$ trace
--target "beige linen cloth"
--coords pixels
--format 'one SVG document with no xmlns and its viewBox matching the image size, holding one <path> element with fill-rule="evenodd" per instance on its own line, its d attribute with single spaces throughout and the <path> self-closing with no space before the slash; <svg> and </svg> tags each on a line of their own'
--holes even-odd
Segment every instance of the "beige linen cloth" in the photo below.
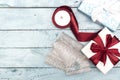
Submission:
<svg viewBox="0 0 120 80">
<path fill-rule="evenodd" d="M 46 58 L 45 62 L 50 65 L 60 69 L 66 72 L 67 75 L 70 75 L 80 73 L 87 72 L 91 70 L 90 67 L 88 59 L 82 54 L 81 55 L 81 51 L 80 51 L 83 46 L 84 45 L 82 45 L 77 41 L 72 38 L 66 34 L 65 33 L 61 33 L 61 34 L 54 44 L 53 43 L 53 48 L 50 53 L 49 52 Z"/>
</svg>

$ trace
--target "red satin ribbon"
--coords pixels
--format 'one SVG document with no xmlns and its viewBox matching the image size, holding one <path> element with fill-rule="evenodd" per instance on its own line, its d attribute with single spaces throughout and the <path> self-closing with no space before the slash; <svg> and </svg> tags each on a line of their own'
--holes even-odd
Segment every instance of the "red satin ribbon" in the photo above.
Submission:
<svg viewBox="0 0 120 80">
<path fill-rule="evenodd" d="M 99 31 L 95 33 L 91 32 L 79 32 L 78 23 L 73 12 L 71 8 L 67 6 L 60 6 L 62 7 L 58 7 L 54 12 L 52 18 L 52 20 L 55 26 L 59 28 L 65 28 L 69 26 L 70 26 L 70 28 L 78 41 L 83 41 L 83 42 L 92 40 L 95 36 L 96 37 Z M 63 10 L 69 13 L 71 21 L 70 19 L 70 21 L 67 25 L 63 26 L 60 25 L 56 23 L 55 18 L 56 13 L 60 11 L 62 11 Z"/>
<path fill-rule="evenodd" d="M 103 62 L 105 66 L 106 62 L 107 55 L 108 57 L 114 66 L 119 60 L 118 56 L 119 57 L 120 57 L 120 53 L 119 53 L 118 49 L 114 48 L 109 48 L 111 47 L 119 42 L 119 41 L 114 35 L 113 37 L 109 34 L 107 35 L 106 36 L 106 45 L 104 46 L 103 42 L 100 37 L 101 36 L 98 36 L 94 39 L 95 43 L 92 43 L 91 48 L 90 48 L 93 53 L 94 51 L 95 55 L 94 55 L 89 59 L 96 65 L 97 65 L 99 61 Z"/>
</svg>

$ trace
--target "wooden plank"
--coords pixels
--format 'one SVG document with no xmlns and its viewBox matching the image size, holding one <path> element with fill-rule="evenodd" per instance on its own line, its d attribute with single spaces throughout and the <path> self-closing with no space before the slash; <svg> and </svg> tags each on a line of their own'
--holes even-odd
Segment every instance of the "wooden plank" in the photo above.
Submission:
<svg viewBox="0 0 120 80">
<path fill-rule="evenodd" d="M 118 75 L 120 71 L 120 69 L 118 68 L 114 68 L 105 75 L 101 73 L 98 69 L 94 68 L 93 68 L 91 72 L 84 73 L 70 76 L 65 75 L 65 73 L 64 72 L 57 69 L 51 68 L 25 68 L 21 69 L 17 68 L 13 68 L 9 69 L 0 69 L 0 74 L 1 72 L 0 77 L 0 79 L 3 80 L 17 80 L 15 79 L 20 80 L 57 80 L 55 79 L 60 80 L 119 80 L 120 76 Z"/>
<path fill-rule="evenodd" d="M 19 9 L 14 8 L 10 9 L 7 8 L 3 9 L 5 8 L 0 8 L 0 30 L 6 30 L 10 29 L 11 30 L 33 30 L 48 29 L 59 29 L 55 27 L 52 22 L 51 18 L 53 13 L 55 9 L 56 8 L 39 8 L 31 9 L 33 8 L 27 9 L 23 9 L 25 8 Z M 102 27 L 102 26 L 92 22 L 92 20 L 87 16 L 77 10 L 77 8 L 73 8 L 73 10 L 78 21 L 80 28 L 81 29 L 101 29 Z M 119 28 L 120 30 L 120 27 Z"/>
<path fill-rule="evenodd" d="M 73 7 L 77 7 L 79 5 L 80 1 L 83 1 L 81 0 L 55 0 L 57 1 L 51 0 L 52 1 L 46 0 L 48 1 L 42 0 L 0 0 L 0 6 L 3 7 L 57 7 L 63 5 L 68 5 Z"/>
<path fill-rule="evenodd" d="M 0 48 L 4 48 L 15 47 L 51 47 L 54 41 L 57 39 L 58 35 L 60 35 L 61 32 L 64 32 L 68 34 L 72 37 L 74 38 L 74 37 L 71 31 L 69 30 L 43 30 L 39 31 L 0 31 Z M 117 31 L 115 33 L 118 38 L 120 38 L 120 36 L 119 32 L 120 30 Z M 84 31 L 88 31 L 93 32 L 98 30 L 81 30 Z"/>
<path fill-rule="evenodd" d="M 42 30 L 40 31 L 0 31 L 0 47 L 51 47 L 51 45 L 55 40 L 58 34 L 62 32 L 59 30 Z M 71 32 L 69 31 L 68 31 L 69 33 Z"/>
<path fill-rule="evenodd" d="M 51 66 L 46 64 L 45 61 L 47 54 L 53 49 L 51 48 L 34 48 L 28 49 L 30 48 L 26 49 L 22 48 L 21 49 L 17 49 L 13 48 L 14 49 L 0 49 L 0 67 L 39 67 L 43 68 L 44 67 L 48 68 L 49 67 L 53 67 Z M 116 68 L 120 67 L 120 63 L 119 63 L 115 66 Z M 90 65 L 92 68 L 95 67 L 90 61 Z"/>
<path fill-rule="evenodd" d="M 41 48 L 43 49 L 0 49 L 0 67 L 48 67 L 44 62 L 46 54 L 48 53 L 49 49 Z"/>
</svg>

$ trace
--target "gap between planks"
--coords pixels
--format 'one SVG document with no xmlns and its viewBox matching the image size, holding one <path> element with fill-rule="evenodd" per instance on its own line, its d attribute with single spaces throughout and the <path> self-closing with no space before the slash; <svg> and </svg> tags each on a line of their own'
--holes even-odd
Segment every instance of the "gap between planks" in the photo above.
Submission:
<svg viewBox="0 0 120 80">
<path fill-rule="evenodd" d="M 44 30 L 46 31 L 49 30 L 47 31 L 52 30 L 61 30 L 59 28 L 57 29 L 0 29 L 0 31 L 43 31 Z M 84 30 L 89 30 L 87 31 L 94 30 L 100 30 L 98 29 L 88 29 L 90 30 L 86 29 L 79 29 L 79 31 Z M 63 29 L 66 30 L 71 30 L 69 29 Z M 116 29 L 119 30 L 120 30 L 120 29 Z"/>
<path fill-rule="evenodd" d="M 43 8 L 45 9 L 48 8 L 46 9 L 53 8 L 59 8 L 57 7 L 0 7 L 1 10 L 2 8 L 5 9 L 24 9 L 22 8 L 27 9 L 38 9 L 41 8 L 39 9 Z M 73 8 L 79 8 L 77 7 L 70 7 Z"/>
<path fill-rule="evenodd" d="M 23 69 L 25 68 L 30 69 L 28 68 L 37 69 L 54 69 L 55 67 L 0 67 L 0 69 L 10 69 L 14 68 Z M 89 68 L 97 69 L 97 67 L 91 67 Z M 119 66 L 115 67 L 112 68 L 120 68 Z M 58 68 L 56 68 L 56 69 L 57 69 Z"/>
</svg>

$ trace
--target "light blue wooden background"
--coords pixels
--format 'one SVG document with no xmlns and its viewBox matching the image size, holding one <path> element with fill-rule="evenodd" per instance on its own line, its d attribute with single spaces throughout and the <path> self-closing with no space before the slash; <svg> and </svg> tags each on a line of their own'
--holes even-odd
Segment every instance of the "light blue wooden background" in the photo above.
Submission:
<svg viewBox="0 0 120 80">
<path fill-rule="evenodd" d="M 65 73 L 60 70 L 57 69 L 52 67 L 45 64 L 44 61 L 46 55 L 50 50 L 52 46 L 52 44 L 55 40 L 57 37 L 62 31 L 67 33 L 74 37 L 70 31 L 69 28 L 64 30 L 61 30 L 57 28 L 52 24 L 51 19 L 52 14 L 56 7 L 63 5 L 67 5 L 71 6 L 78 20 L 81 31 L 96 31 L 103 27 L 92 22 L 90 18 L 83 14 L 79 12 L 78 12 L 77 8 L 81 0 L 0 0 L 0 80 L 119 80 L 120 78 L 120 63 L 117 64 L 108 74 L 104 75 L 93 65 L 91 64 L 92 71 L 87 73 L 80 74 L 71 76 L 66 76 Z M 119 39 L 120 37 L 120 26 L 115 33 L 115 34 Z"/>
</svg>

